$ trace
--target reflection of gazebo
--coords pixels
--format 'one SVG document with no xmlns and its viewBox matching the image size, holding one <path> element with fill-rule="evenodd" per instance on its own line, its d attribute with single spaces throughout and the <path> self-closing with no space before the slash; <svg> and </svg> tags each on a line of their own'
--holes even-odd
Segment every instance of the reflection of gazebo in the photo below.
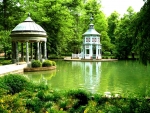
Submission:
<svg viewBox="0 0 150 113">
<path fill-rule="evenodd" d="M 18 42 L 22 43 L 21 44 L 21 61 L 24 61 L 24 53 L 23 48 L 25 42 L 26 44 L 26 62 L 29 63 L 29 52 L 32 60 L 33 58 L 33 53 L 34 55 L 35 56 L 37 60 L 46 59 L 47 57 L 46 44 L 47 40 L 47 36 L 46 32 L 42 27 L 37 24 L 36 24 L 29 16 L 26 20 L 16 26 L 12 31 L 10 37 L 11 35 L 12 41 L 12 59 L 13 63 L 19 62 L 19 45 L 18 47 L 19 43 Z M 36 49 L 34 52 L 33 49 L 33 43 L 36 43 Z M 29 48 L 29 43 L 30 45 L 30 51 Z M 43 50 L 42 48 L 44 46 Z M 41 45 L 43 44 L 43 46 Z"/>
</svg>

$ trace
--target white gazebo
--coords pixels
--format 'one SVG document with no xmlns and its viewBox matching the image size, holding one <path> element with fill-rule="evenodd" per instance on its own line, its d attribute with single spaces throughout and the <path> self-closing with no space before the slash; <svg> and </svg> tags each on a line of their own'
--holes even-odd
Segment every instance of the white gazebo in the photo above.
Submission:
<svg viewBox="0 0 150 113">
<path fill-rule="evenodd" d="M 12 62 L 15 63 L 19 62 L 19 57 L 21 57 L 21 61 L 24 61 L 24 53 L 25 53 L 26 53 L 25 58 L 26 63 L 29 63 L 30 58 L 32 60 L 34 54 L 35 59 L 39 60 L 46 59 L 47 59 L 47 51 L 46 47 L 47 37 L 46 31 L 39 25 L 34 22 L 31 18 L 32 17 L 26 17 L 28 18 L 21 23 L 16 26 L 12 31 L 10 37 L 11 35 L 12 41 Z M 24 44 L 26 44 L 25 49 L 26 47 L 26 51 L 24 52 L 24 48 Z M 36 45 L 35 50 L 34 52 L 33 50 L 33 46 Z M 21 53 L 21 54 L 19 53 L 20 51 Z M 20 45 L 21 47 L 18 46 Z"/>
<path fill-rule="evenodd" d="M 82 57 L 82 59 L 101 59 L 102 57 L 101 52 L 102 50 L 100 49 L 102 49 L 100 41 L 100 35 L 94 28 L 94 24 L 90 23 L 89 28 L 83 35 L 83 42 L 82 46 L 83 46 L 81 55 Z M 90 20 L 92 21 L 93 19 L 91 16 Z"/>
</svg>

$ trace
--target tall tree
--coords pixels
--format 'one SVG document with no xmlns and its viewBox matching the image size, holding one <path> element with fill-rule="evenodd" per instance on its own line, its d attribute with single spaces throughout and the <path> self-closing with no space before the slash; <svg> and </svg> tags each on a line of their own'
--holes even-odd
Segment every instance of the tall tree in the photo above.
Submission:
<svg viewBox="0 0 150 113">
<path fill-rule="evenodd" d="M 10 31 L 2 30 L 4 31 L 0 31 L 0 45 L 2 45 L 2 48 L 5 54 L 5 59 L 8 58 L 10 58 L 11 50 L 11 39 L 9 35 L 10 35 Z"/>
<path fill-rule="evenodd" d="M 131 54 L 133 46 L 134 46 L 133 41 L 134 36 L 135 28 L 133 28 L 133 21 L 136 15 L 136 14 L 133 9 L 134 8 L 130 7 L 127 10 L 127 14 L 124 14 L 124 15 L 121 19 L 119 23 L 115 32 L 116 40 L 116 44 L 117 54 L 116 52 L 117 57 L 123 59 L 121 58 L 126 59 L 127 59 L 129 54 Z"/>
<path fill-rule="evenodd" d="M 149 47 L 150 41 L 150 31 L 149 33 L 150 25 L 150 14 L 149 16 L 150 8 L 150 0 L 145 0 L 145 4 L 144 5 L 141 9 L 137 16 L 136 27 L 136 37 L 135 41 L 136 40 L 139 52 L 140 60 L 141 60 L 143 64 L 147 65 L 148 62 L 150 62 L 150 45 Z"/>
<path fill-rule="evenodd" d="M 70 37 L 72 37 L 73 31 L 72 29 L 73 19 L 72 15 L 70 15 L 70 11 L 69 11 L 67 6 L 64 5 L 64 2 L 66 1 L 58 0 L 57 1 L 51 0 L 41 0 L 38 2 L 30 2 L 30 6 L 34 6 L 35 7 L 30 7 L 28 6 L 32 16 L 34 20 L 38 23 L 47 31 L 48 37 L 48 43 L 47 41 L 48 47 L 48 53 L 53 53 L 59 55 L 64 51 L 66 51 L 67 45 L 68 44 L 66 44 Z"/>
<path fill-rule="evenodd" d="M 119 21 L 119 17 L 120 15 L 115 11 L 112 13 L 111 14 L 108 18 L 108 35 L 111 40 L 111 43 L 114 44 L 115 44 L 115 31 L 117 27 Z"/>
<path fill-rule="evenodd" d="M 0 26 L 1 26 L 0 28 L 4 30 L 12 30 L 19 22 L 20 24 L 20 22 L 22 18 L 22 14 L 23 16 L 24 12 L 21 6 L 20 5 L 18 0 L 2 0 L 4 1 L 0 3 Z"/>
</svg>

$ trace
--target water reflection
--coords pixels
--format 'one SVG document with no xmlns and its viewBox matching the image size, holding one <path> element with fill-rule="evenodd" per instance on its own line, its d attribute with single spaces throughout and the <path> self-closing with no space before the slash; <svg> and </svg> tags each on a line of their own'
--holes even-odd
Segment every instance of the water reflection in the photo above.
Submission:
<svg viewBox="0 0 150 113">
<path fill-rule="evenodd" d="M 79 84 L 79 88 L 83 88 L 88 90 L 93 93 L 97 92 L 100 86 L 101 69 L 101 62 L 72 62 L 72 68 L 76 67 L 80 67 L 81 69 L 82 74 L 84 81 L 83 83 Z"/>
<path fill-rule="evenodd" d="M 105 91 L 106 92 L 110 92 L 114 94 L 118 93 L 127 95 L 127 94 L 131 93 L 132 94 L 149 95 L 150 97 L 150 66 L 145 67 L 137 62 L 126 61 L 106 62 L 74 62 L 60 61 L 56 61 L 57 66 L 56 70 L 51 71 L 33 72 L 25 73 L 30 78 L 34 81 L 39 82 L 44 80 L 48 85 L 55 89 L 67 90 L 76 89 L 84 89 L 93 93 L 99 93 L 103 95 Z"/>
<path fill-rule="evenodd" d="M 24 74 L 29 78 L 35 82 L 39 83 L 44 82 L 45 84 L 49 84 L 47 82 L 49 79 L 50 81 L 52 77 L 56 75 L 56 70 L 52 70 L 50 71 L 45 71 L 31 72 L 25 72 Z"/>
</svg>

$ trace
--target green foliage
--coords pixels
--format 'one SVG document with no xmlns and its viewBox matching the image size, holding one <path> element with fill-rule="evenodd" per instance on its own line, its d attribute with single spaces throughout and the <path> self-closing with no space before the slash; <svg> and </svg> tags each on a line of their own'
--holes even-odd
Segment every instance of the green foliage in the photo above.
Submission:
<svg viewBox="0 0 150 113">
<path fill-rule="evenodd" d="M 116 97 L 109 98 L 101 96 L 103 95 L 96 94 L 92 94 L 83 90 L 71 90 L 66 92 L 59 90 L 53 90 L 47 87 L 46 85 L 42 84 L 34 84 L 25 77 L 21 75 L 11 74 L 10 75 L 6 75 L 0 78 L 0 112 L 4 113 L 11 112 L 19 113 L 20 112 L 34 112 L 38 113 L 49 112 L 53 113 L 57 112 L 61 113 L 69 113 L 69 112 L 73 113 L 77 112 L 81 113 L 105 113 L 109 112 L 116 113 L 149 113 L 150 109 L 150 100 L 144 97 L 134 97 L 134 99 L 132 94 L 131 97 L 122 97 L 114 98 Z M 7 93 L 6 88 L 8 91 L 12 91 L 8 89 L 13 89 L 13 90 L 12 94 L 10 93 L 11 92 Z M 30 86 L 33 88 L 26 88 Z"/>
<path fill-rule="evenodd" d="M 2 50 L 0 50 L 0 51 L 4 51 L 5 55 L 5 59 L 8 58 L 10 59 L 11 51 L 11 40 L 10 36 L 9 36 L 11 32 L 6 30 L 2 30 L 4 31 L 0 31 L 0 45 L 2 45 Z"/>
<path fill-rule="evenodd" d="M 110 52 L 106 51 L 103 53 L 105 56 L 110 56 L 112 54 Z"/>
<path fill-rule="evenodd" d="M 5 65 L 12 64 L 11 60 L 0 60 L 0 64 Z"/>
<path fill-rule="evenodd" d="M 31 66 L 34 68 L 37 68 L 42 66 L 42 64 L 39 60 L 35 60 L 31 62 Z"/>
<path fill-rule="evenodd" d="M 117 27 L 117 25 L 119 22 L 119 14 L 115 11 L 112 13 L 111 14 L 108 18 L 108 35 L 111 40 L 111 43 L 115 44 L 115 31 Z"/>
<path fill-rule="evenodd" d="M 7 90 L 9 91 L 7 92 L 14 94 L 19 92 L 23 90 L 27 87 L 28 84 L 29 86 L 28 82 L 29 82 L 27 78 L 25 76 L 16 74 L 10 74 L 6 75 L 1 78 L 2 80 L 1 79 L 2 83 L 1 81 L 1 87 Z"/>
<path fill-rule="evenodd" d="M 134 40 L 137 46 L 137 48 L 139 51 L 140 61 L 145 65 L 149 64 L 147 63 L 150 62 L 150 52 L 149 54 L 150 48 L 149 44 L 150 42 L 150 37 L 149 33 L 150 23 L 149 17 L 150 19 L 149 11 L 150 13 L 150 0 L 146 0 L 145 4 L 143 6 L 135 19 L 136 34 L 135 35 L 136 38 Z"/>
<path fill-rule="evenodd" d="M 56 62 L 54 61 L 52 61 L 52 66 L 56 66 Z"/>
<path fill-rule="evenodd" d="M 134 22 L 134 18 L 136 17 L 136 13 L 134 12 L 132 7 L 129 7 L 127 10 L 127 14 L 124 14 L 124 15 L 119 22 L 116 29 L 115 28 L 116 46 L 116 57 L 120 58 L 121 59 L 128 59 L 129 54 L 133 51 L 135 51 L 136 52 L 134 48 L 135 48 L 134 39 L 135 38 L 134 35 L 135 31 Z"/>
<path fill-rule="evenodd" d="M 53 65 L 52 63 L 53 62 L 49 60 L 45 60 L 42 64 L 42 67 L 49 67 Z"/>
<path fill-rule="evenodd" d="M 82 90 L 76 90 L 78 91 L 71 90 L 73 91 L 69 91 L 68 95 L 72 97 L 73 98 L 78 99 L 78 101 L 75 105 L 74 107 L 76 107 L 74 108 L 78 107 L 82 105 L 86 105 L 88 102 L 89 98 L 89 94 L 86 92 Z"/>
</svg>

